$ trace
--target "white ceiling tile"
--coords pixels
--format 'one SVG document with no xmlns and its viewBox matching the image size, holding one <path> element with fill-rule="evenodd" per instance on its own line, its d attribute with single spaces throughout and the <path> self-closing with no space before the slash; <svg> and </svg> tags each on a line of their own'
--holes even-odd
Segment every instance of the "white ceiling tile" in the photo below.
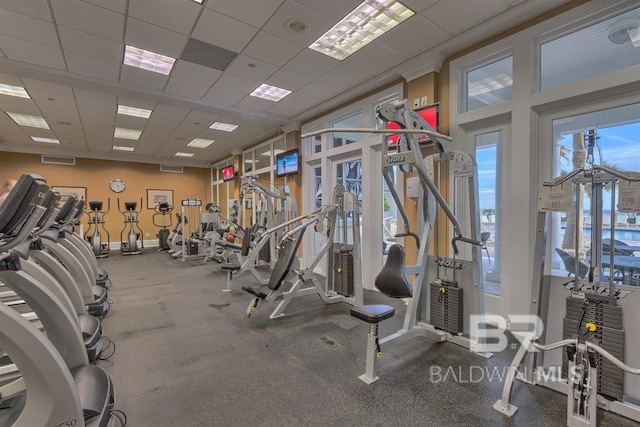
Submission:
<svg viewBox="0 0 640 427">
<path fill-rule="evenodd" d="M 187 36 L 179 34 L 145 22 L 135 19 L 129 18 L 127 21 L 126 44 L 167 56 L 177 58 L 181 56 L 187 41 Z"/>
<path fill-rule="evenodd" d="M 78 105 L 83 104 L 87 106 L 91 110 L 99 109 L 100 111 L 96 115 L 104 114 L 115 115 L 117 106 L 116 105 L 117 96 L 115 94 L 103 92 L 98 92 L 90 89 L 74 88 L 74 91 Z"/>
<path fill-rule="evenodd" d="M 327 83 L 316 80 L 307 85 L 296 92 L 297 95 L 301 97 L 307 97 L 311 99 L 315 99 L 319 103 L 338 94 L 339 93 L 343 92 L 343 89 Z"/>
<path fill-rule="evenodd" d="M 353 54 L 344 60 L 342 64 L 347 64 L 354 68 L 368 73 L 374 75 L 379 73 L 391 67 L 404 61 L 405 57 L 399 53 L 392 50 L 382 45 L 376 41 L 374 41 Z"/>
<path fill-rule="evenodd" d="M 439 27 L 420 15 L 414 15 L 401 25 L 396 27 L 375 41 L 408 58 L 412 57 L 448 39 L 450 36 Z M 413 43 L 407 43 L 407 40 L 413 40 Z M 420 34 L 419 38 L 414 37 L 416 34 Z"/>
<path fill-rule="evenodd" d="M 215 86 L 207 92 L 203 98 L 204 99 L 228 106 L 233 106 L 245 97 L 246 93 L 235 92 L 219 88 Z"/>
<path fill-rule="evenodd" d="M 131 84 L 131 85 L 162 90 L 168 80 L 169 76 L 132 67 L 124 65 L 122 67 L 120 82 Z"/>
<path fill-rule="evenodd" d="M 266 81 L 268 84 L 293 91 L 295 91 L 310 83 L 314 78 L 282 68 L 273 75 L 268 79 Z"/>
<path fill-rule="evenodd" d="M 66 68 L 63 59 L 61 49 L 12 37 L 5 35 L 0 35 L 0 49 L 2 49 L 8 58 L 13 58 L 40 65 L 64 69 Z"/>
<path fill-rule="evenodd" d="M 36 115 L 41 115 L 36 103 L 32 100 L 24 98 L 19 98 L 11 96 L 5 95 L 0 95 L 0 109 L 4 111 L 12 112 L 16 112 L 25 114 Z"/>
<path fill-rule="evenodd" d="M 52 22 L 51 14 L 47 0 L 31 0 L 27 1 L 23 0 L 2 0 L 2 8 L 47 21 Z"/>
<path fill-rule="evenodd" d="M 256 28 L 207 9 L 201 14 L 201 16 L 192 35 L 193 38 L 236 52 L 241 52 L 258 31 Z"/>
<path fill-rule="evenodd" d="M 118 41 L 122 41 L 124 22 L 124 16 L 118 13 L 77 0 L 51 0 L 57 24 L 77 29 L 92 34 Z"/>
<path fill-rule="evenodd" d="M 257 28 L 261 27 L 283 2 L 283 0 L 217 0 L 207 2 L 206 6 L 218 12 L 233 18 Z"/>
<path fill-rule="evenodd" d="M 186 80 L 179 79 L 174 77 L 171 77 L 165 89 L 165 92 L 179 95 L 188 97 L 200 99 L 209 89 L 211 85 L 204 85 Z"/>
<path fill-rule="evenodd" d="M 251 96 L 247 96 L 235 105 L 236 107 L 252 111 L 260 112 L 264 111 L 273 106 L 274 102 L 267 100 Z"/>
<path fill-rule="evenodd" d="M 125 14 L 126 10 L 126 6 L 127 0 L 107 0 L 109 1 L 101 0 L 82 0 L 82 1 L 96 5 L 110 10 L 121 14 Z"/>
<path fill-rule="evenodd" d="M 425 10 L 422 14 L 428 19 L 435 23 L 450 34 L 457 34 L 473 26 L 482 22 L 491 16 L 509 8 L 502 0 L 485 0 L 481 2 L 464 0 L 440 0 L 439 2 Z"/>
<path fill-rule="evenodd" d="M 340 64 L 341 62 L 333 58 L 310 49 L 304 49 L 284 66 L 284 68 L 312 77 L 316 78 Z"/>
<path fill-rule="evenodd" d="M 120 114 L 115 114 L 115 126 L 127 129 L 146 129 L 148 119 L 143 118 L 124 115 Z"/>
<path fill-rule="evenodd" d="M 283 103 L 282 101 L 277 103 L 265 111 L 277 114 L 283 115 L 287 117 L 292 117 L 296 116 L 304 111 L 300 109 L 301 108 L 296 105 Z"/>
<path fill-rule="evenodd" d="M 335 20 L 320 14 L 302 5 L 291 0 L 288 0 L 267 23 L 262 30 L 303 47 L 307 47 L 336 23 L 339 18 Z M 293 33 L 284 26 L 292 18 L 301 20 L 307 24 L 307 29 L 301 33 Z"/>
<path fill-rule="evenodd" d="M 275 65 L 282 66 L 299 53 L 303 48 L 299 46 L 265 32 L 261 31 L 244 50 L 242 53 L 248 56 L 262 60 Z"/>
<path fill-rule="evenodd" d="M 73 52 L 66 52 L 66 58 L 69 71 L 110 80 L 117 81 L 120 68 L 120 63 L 102 60 L 100 59 L 83 55 Z"/>
<path fill-rule="evenodd" d="M 440 0 L 400 0 L 403 4 L 411 9 L 418 14 L 425 10 L 429 7 L 438 2 Z"/>
<path fill-rule="evenodd" d="M 159 4 L 157 0 L 129 0 L 129 16 L 166 29 L 188 36 L 191 32 L 202 7 L 202 6 L 194 2 L 188 1 L 164 1 Z"/>
<path fill-rule="evenodd" d="M 22 82 L 19 77 L 14 75 L 2 73 L 0 73 L 0 83 L 17 86 L 24 87 Z"/>
<path fill-rule="evenodd" d="M 369 77 L 370 75 L 360 69 L 356 69 L 352 64 L 343 63 L 325 74 L 319 78 L 320 81 L 328 83 L 338 87 L 345 88 L 345 89 L 353 86 Z"/>
<path fill-rule="evenodd" d="M 218 88 L 229 91 L 243 93 L 246 95 L 250 93 L 259 86 L 260 86 L 261 82 L 230 74 L 223 74 L 214 85 L 214 88 Z"/>
<path fill-rule="evenodd" d="M 5 10 L 0 13 L 0 33 L 12 36 L 18 38 L 55 47 L 59 47 L 58 40 L 53 23 L 46 22 L 39 19 L 13 12 Z"/>
<path fill-rule="evenodd" d="M 58 29 L 64 51 L 71 51 L 112 62 L 122 62 L 123 58 L 123 47 L 122 43 L 65 27 L 59 25 Z"/>
<path fill-rule="evenodd" d="M 357 7 L 363 0 L 295 0 L 298 2 L 306 6 L 315 11 L 335 20 L 334 24 L 344 17 L 348 13 Z"/>
<path fill-rule="evenodd" d="M 22 80 L 25 86 L 28 90 L 36 90 L 51 94 L 54 98 L 59 95 L 66 96 L 72 96 L 73 92 L 71 87 L 67 85 L 63 85 L 47 82 L 40 80 L 32 79 L 23 77 Z"/>
<path fill-rule="evenodd" d="M 214 69 L 183 60 L 178 60 L 174 66 L 171 76 L 184 80 L 188 80 L 197 83 L 209 86 L 213 85 L 218 78 L 222 75 L 222 72 Z"/>
<path fill-rule="evenodd" d="M 260 82 L 264 81 L 277 71 L 278 67 L 268 63 L 243 55 L 238 55 L 225 71 L 240 76 L 245 77 L 252 80 Z M 248 64 L 253 64 L 253 67 L 252 67 Z"/>
</svg>

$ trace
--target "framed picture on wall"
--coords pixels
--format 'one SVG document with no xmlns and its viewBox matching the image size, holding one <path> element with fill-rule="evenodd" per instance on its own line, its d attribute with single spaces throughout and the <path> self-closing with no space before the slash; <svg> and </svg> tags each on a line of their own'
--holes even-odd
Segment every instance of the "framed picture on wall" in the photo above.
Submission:
<svg viewBox="0 0 640 427">
<path fill-rule="evenodd" d="M 147 191 L 147 209 L 154 209 L 160 202 L 164 201 L 173 207 L 173 190 L 149 189 Z"/>
<path fill-rule="evenodd" d="M 86 187 L 78 187 L 56 186 L 52 186 L 51 189 L 56 192 L 58 192 L 61 196 L 60 204 L 65 203 L 68 197 L 73 194 L 77 195 L 79 199 L 83 199 L 87 203 L 87 191 Z"/>
</svg>

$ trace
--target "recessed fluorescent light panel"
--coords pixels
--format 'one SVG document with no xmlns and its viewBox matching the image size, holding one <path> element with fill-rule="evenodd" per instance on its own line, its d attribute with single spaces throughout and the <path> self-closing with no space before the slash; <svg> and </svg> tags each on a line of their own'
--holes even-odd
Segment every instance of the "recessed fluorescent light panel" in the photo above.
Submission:
<svg viewBox="0 0 640 427">
<path fill-rule="evenodd" d="M 60 143 L 58 139 L 42 137 L 37 137 L 31 136 L 32 140 L 36 142 L 49 143 L 56 144 L 60 144 Z"/>
<path fill-rule="evenodd" d="M 117 113 L 119 114 L 137 117 L 145 118 L 149 118 L 153 110 L 150 110 L 139 108 L 122 105 L 118 105 Z"/>
<path fill-rule="evenodd" d="M 124 151 L 130 151 L 128 152 L 134 151 L 135 147 L 123 146 L 113 146 L 113 150 Z"/>
<path fill-rule="evenodd" d="M 50 129 L 44 118 L 40 116 L 35 116 L 17 113 L 6 112 L 18 125 L 22 126 L 38 128 L 45 129 Z"/>
<path fill-rule="evenodd" d="M 277 102 L 291 93 L 289 90 L 273 86 L 266 84 L 262 84 L 249 95 L 252 96 Z"/>
<path fill-rule="evenodd" d="M 236 125 L 223 123 L 221 122 L 214 122 L 209 128 L 228 132 L 232 132 L 234 130 L 239 126 Z"/>
<path fill-rule="evenodd" d="M 365 0 L 339 22 L 308 47 L 312 49 L 339 60 L 346 58 L 415 14 L 412 10 L 395 0 Z"/>
<path fill-rule="evenodd" d="M 122 128 L 117 127 L 115 128 L 114 137 L 117 138 L 133 140 L 138 140 L 142 132 L 141 130 L 138 130 Z"/>
<path fill-rule="evenodd" d="M 191 0 L 199 4 L 202 4 L 204 0 Z"/>
<path fill-rule="evenodd" d="M 166 75 L 169 74 L 176 59 L 162 55 L 135 47 L 126 45 L 123 64 Z"/>
<path fill-rule="evenodd" d="M 190 147 L 201 148 L 205 148 L 212 144 L 215 140 L 211 140 L 199 138 L 196 138 L 186 145 Z"/>
<path fill-rule="evenodd" d="M 193 157 L 194 155 L 194 153 L 178 152 L 177 153 L 176 151 L 175 156 L 180 157 Z"/>
<path fill-rule="evenodd" d="M 16 86 L 4 84 L 0 84 L 0 94 L 5 95 L 24 98 L 30 98 L 29 94 L 26 91 L 23 87 Z"/>
</svg>

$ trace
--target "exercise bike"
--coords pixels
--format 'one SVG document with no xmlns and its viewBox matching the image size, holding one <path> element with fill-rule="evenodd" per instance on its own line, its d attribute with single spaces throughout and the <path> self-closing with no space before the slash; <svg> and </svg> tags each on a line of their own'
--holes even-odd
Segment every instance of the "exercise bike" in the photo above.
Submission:
<svg viewBox="0 0 640 427">
<path fill-rule="evenodd" d="M 107 211 L 102 211 L 103 203 L 102 201 L 93 201 L 89 202 L 90 209 L 93 213 L 93 217 L 90 211 L 86 213 L 89 217 L 88 223 L 89 227 L 84 237 L 90 244 L 96 258 L 103 258 L 107 257 L 110 250 L 110 236 L 108 231 L 105 227 L 105 217 L 110 210 L 110 199 L 108 199 L 107 206 Z M 103 243 L 101 233 L 98 229 L 101 225 L 107 237 L 107 241 Z M 91 233 L 91 229 L 93 226 L 93 233 Z"/>
<path fill-rule="evenodd" d="M 120 210 L 120 203 L 118 197 L 118 209 L 124 218 L 124 227 L 120 233 L 121 249 L 124 255 L 136 255 L 142 253 L 141 249 L 145 247 L 142 240 L 143 232 L 139 226 L 139 215 L 142 209 L 142 199 L 141 197 L 140 209 L 136 211 L 137 202 L 124 202 L 125 207 L 125 211 Z M 129 230 L 126 241 L 123 237 L 123 233 L 127 230 L 127 226 Z M 140 245 L 137 244 L 140 240 Z"/>
<path fill-rule="evenodd" d="M 170 233 L 169 227 L 173 226 L 171 214 L 173 207 L 164 199 L 159 202 L 155 207 L 155 213 L 153 214 L 152 221 L 155 227 L 161 227 L 157 234 L 158 240 L 159 250 L 163 251 L 172 249 L 169 243 Z M 161 223 L 157 224 L 157 217 L 161 215 Z M 168 216 L 168 224 L 167 221 L 167 214 Z"/>
</svg>

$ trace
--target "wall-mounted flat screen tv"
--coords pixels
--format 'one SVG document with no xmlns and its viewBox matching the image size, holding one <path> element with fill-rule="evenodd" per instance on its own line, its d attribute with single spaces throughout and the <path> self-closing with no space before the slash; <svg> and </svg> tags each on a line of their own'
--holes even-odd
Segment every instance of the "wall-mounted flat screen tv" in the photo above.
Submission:
<svg viewBox="0 0 640 427">
<path fill-rule="evenodd" d="M 414 111 L 420 115 L 429 125 L 437 131 L 439 131 L 439 104 L 433 104 L 414 110 Z M 393 135 L 388 138 L 388 147 L 396 147 L 401 135 L 397 134 L 398 135 Z M 418 140 L 420 144 L 426 144 L 430 142 L 428 135 L 419 135 Z M 388 128 L 391 129 L 399 129 L 400 127 L 396 124 L 390 122 Z"/>
<path fill-rule="evenodd" d="M 277 177 L 281 177 L 300 173 L 300 165 L 301 167 L 299 150 L 300 149 L 296 148 L 276 155 L 276 173 Z"/>
<path fill-rule="evenodd" d="M 233 164 L 222 169 L 222 178 L 224 182 L 232 180 L 235 176 L 235 170 Z"/>
</svg>

